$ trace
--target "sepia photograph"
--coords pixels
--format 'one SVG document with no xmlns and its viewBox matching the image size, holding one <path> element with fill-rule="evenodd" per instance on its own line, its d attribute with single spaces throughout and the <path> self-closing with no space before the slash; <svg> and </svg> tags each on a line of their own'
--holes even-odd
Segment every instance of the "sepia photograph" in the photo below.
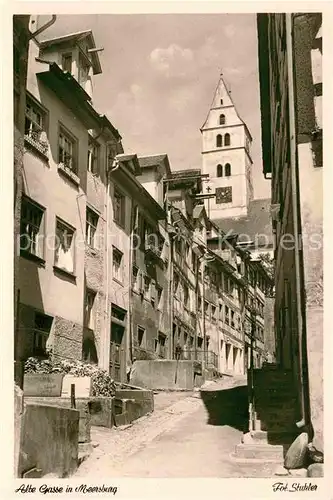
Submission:
<svg viewBox="0 0 333 500">
<path fill-rule="evenodd" d="M 324 473 L 323 392 L 323 224 L 322 13 L 314 11 L 239 13 L 80 13 L 79 2 L 70 14 L 15 14 L 13 18 L 13 201 L 13 248 L 14 474 L 21 493 L 30 492 L 25 482 L 35 478 L 65 478 L 79 480 L 77 493 L 117 494 L 116 478 L 168 478 L 269 479 L 274 491 L 315 492 Z M 44 494 L 49 487 L 43 479 Z"/>
</svg>

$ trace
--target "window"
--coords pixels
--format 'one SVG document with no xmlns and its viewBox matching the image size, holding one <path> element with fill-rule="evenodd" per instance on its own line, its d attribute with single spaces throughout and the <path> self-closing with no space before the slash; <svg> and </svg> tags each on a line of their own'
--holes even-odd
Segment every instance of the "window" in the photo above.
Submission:
<svg viewBox="0 0 333 500">
<path fill-rule="evenodd" d="M 205 312 L 205 316 L 208 317 L 209 317 L 210 310 L 209 308 L 209 304 L 206 300 L 204 306 Z"/>
<path fill-rule="evenodd" d="M 68 134 L 63 127 L 60 127 L 58 141 L 58 163 L 71 170 L 72 172 L 77 173 L 76 154 L 76 143 L 75 139 Z"/>
<path fill-rule="evenodd" d="M 73 274 L 74 272 L 74 255 L 75 247 L 74 242 L 75 230 L 71 227 L 59 219 L 56 219 L 56 234 L 55 263 L 55 267 L 66 271 Z"/>
<path fill-rule="evenodd" d="M 230 146 L 231 143 L 230 138 L 230 134 L 228 133 L 226 133 L 224 137 L 224 146 Z"/>
<path fill-rule="evenodd" d="M 72 71 L 72 53 L 67 53 L 62 55 L 62 69 L 64 72 L 68 72 L 71 73 Z"/>
<path fill-rule="evenodd" d="M 226 121 L 225 116 L 226 115 L 222 114 L 220 116 L 219 123 L 220 121 L 220 125 L 224 125 Z"/>
<path fill-rule="evenodd" d="M 133 265 L 132 270 L 132 286 L 133 290 L 137 291 L 139 287 L 138 279 L 139 277 L 139 271 L 138 267 L 137 267 Z"/>
<path fill-rule="evenodd" d="M 159 331 L 158 338 L 155 342 L 155 348 L 156 352 L 160 358 L 165 358 L 166 353 L 165 351 L 165 347 L 166 335 Z"/>
<path fill-rule="evenodd" d="M 188 308 L 189 306 L 189 289 L 187 285 L 185 283 L 184 286 L 184 307 Z"/>
<path fill-rule="evenodd" d="M 25 115 L 25 138 L 28 142 L 33 144 L 40 151 L 44 154 L 47 154 L 48 149 L 48 145 L 45 132 L 45 113 L 37 103 L 33 101 L 27 96 L 26 108 Z"/>
<path fill-rule="evenodd" d="M 114 191 L 114 219 L 116 223 L 122 227 L 126 226 L 125 225 L 125 197 L 115 186 Z"/>
<path fill-rule="evenodd" d="M 99 144 L 89 137 L 88 148 L 87 170 L 93 174 L 97 174 L 99 169 L 99 164 L 98 166 L 99 160 Z"/>
<path fill-rule="evenodd" d="M 225 306 L 225 322 L 228 326 L 229 324 L 229 307 L 227 306 Z"/>
<path fill-rule="evenodd" d="M 81 53 L 79 56 L 79 63 L 78 80 L 81 86 L 84 87 L 86 82 L 87 82 L 89 74 L 89 67 L 90 67 L 88 63 Z"/>
<path fill-rule="evenodd" d="M 144 292 L 145 296 L 149 301 L 151 289 L 151 278 L 149 276 L 145 276 L 144 279 Z"/>
<path fill-rule="evenodd" d="M 162 300 L 163 288 L 158 285 L 156 285 L 156 289 L 157 303 L 157 307 L 158 309 L 162 309 L 163 307 Z"/>
<path fill-rule="evenodd" d="M 231 327 L 234 328 L 235 328 L 235 315 L 234 311 L 231 310 Z"/>
<path fill-rule="evenodd" d="M 220 99 L 220 105 L 223 105 L 223 99 Z"/>
<path fill-rule="evenodd" d="M 202 315 L 202 301 L 201 297 L 198 297 L 198 315 Z"/>
<path fill-rule="evenodd" d="M 213 322 L 217 321 L 216 320 L 216 306 L 212 305 L 211 307 L 212 317 Z"/>
<path fill-rule="evenodd" d="M 46 357 L 47 353 L 46 352 L 46 346 L 49 335 L 50 334 L 53 321 L 52 317 L 45 315 L 41 313 L 35 313 L 34 325 L 33 342 L 33 355 L 39 357 Z"/>
<path fill-rule="evenodd" d="M 217 166 L 217 177 L 222 177 L 223 175 L 223 168 L 221 164 L 220 164 L 218 165 Z"/>
<path fill-rule="evenodd" d="M 145 336 L 145 329 L 139 326 L 138 325 L 137 331 L 138 341 L 138 345 L 141 347 L 143 347 Z"/>
<path fill-rule="evenodd" d="M 20 251 L 37 256 L 38 257 L 43 258 L 43 252 L 44 248 L 43 241 L 43 222 L 45 209 L 23 195 L 22 199 L 21 208 L 20 237 Z"/>
<path fill-rule="evenodd" d="M 216 138 L 216 147 L 222 147 L 222 135 L 218 134 Z"/>
<path fill-rule="evenodd" d="M 228 162 L 225 166 L 225 176 L 227 177 L 231 176 L 231 166 Z"/>
<path fill-rule="evenodd" d="M 176 273 L 174 273 L 173 290 L 175 295 L 176 294 L 177 294 L 178 287 L 179 283 L 179 275 Z"/>
<path fill-rule="evenodd" d="M 181 237 L 179 237 L 175 239 L 175 251 L 180 254 L 182 254 L 182 241 Z"/>
<path fill-rule="evenodd" d="M 192 268 L 193 272 L 195 272 L 197 267 L 197 258 L 195 253 L 192 249 L 191 254 L 191 260 Z"/>
<path fill-rule="evenodd" d="M 113 267 L 112 265 L 113 271 L 113 279 L 122 282 L 123 276 L 123 253 L 118 250 L 119 249 L 113 248 Z"/>
<path fill-rule="evenodd" d="M 198 337 L 197 340 L 197 344 L 199 349 L 202 348 L 203 340 L 202 338 Z"/>
<path fill-rule="evenodd" d="M 84 326 L 89 329 L 94 330 L 94 325 L 95 327 L 94 320 L 94 304 L 96 296 L 96 294 L 93 290 L 86 289 L 85 297 L 85 301 L 84 322 Z"/>
<path fill-rule="evenodd" d="M 98 221 L 98 215 L 91 209 L 87 207 L 86 212 L 86 240 L 87 244 L 93 248 L 96 248 L 96 243 L 95 238 L 97 229 Z"/>
</svg>

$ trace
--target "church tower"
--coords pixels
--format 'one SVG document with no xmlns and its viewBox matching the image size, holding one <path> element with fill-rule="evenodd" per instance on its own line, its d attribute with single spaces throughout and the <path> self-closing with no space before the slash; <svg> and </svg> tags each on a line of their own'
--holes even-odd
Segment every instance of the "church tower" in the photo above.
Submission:
<svg viewBox="0 0 333 500">
<path fill-rule="evenodd" d="M 209 174 L 209 180 L 204 188 L 204 194 L 215 194 L 214 198 L 206 199 L 205 204 L 210 219 L 214 221 L 219 219 L 245 217 L 248 215 L 249 204 L 253 197 L 252 170 L 252 161 L 250 149 L 252 138 L 246 125 L 239 116 L 226 85 L 221 74 L 209 112 L 205 122 L 201 129 L 202 137 L 202 174 Z"/>
</svg>

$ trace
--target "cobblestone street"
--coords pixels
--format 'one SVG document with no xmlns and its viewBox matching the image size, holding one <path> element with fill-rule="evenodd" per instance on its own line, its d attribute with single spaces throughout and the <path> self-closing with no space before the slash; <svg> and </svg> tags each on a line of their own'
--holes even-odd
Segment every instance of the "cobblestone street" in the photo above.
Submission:
<svg viewBox="0 0 333 500">
<path fill-rule="evenodd" d="M 155 412 L 135 422 L 131 426 L 110 429 L 92 428 L 92 440 L 99 444 L 90 457 L 84 461 L 76 473 L 75 477 L 167 477 L 171 478 L 192 477 L 272 477 L 277 464 L 266 464 L 249 462 L 238 463 L 231 456 L 236 445 L 241 442 L 242 431 L 227 425 L 208 425 L 208 414 L 198 392 L 190 393 L 162 393 L 155 395 Z"/>
</svg>

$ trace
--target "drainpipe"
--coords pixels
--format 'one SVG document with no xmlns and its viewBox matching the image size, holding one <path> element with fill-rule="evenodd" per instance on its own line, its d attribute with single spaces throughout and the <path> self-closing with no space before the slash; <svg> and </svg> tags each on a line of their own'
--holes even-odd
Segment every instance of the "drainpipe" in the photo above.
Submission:
<svg viewBox="0 0 333 500">
<path fill-rule="evenodd" d="M 52 15 L 52 17 L 50 21 L 49 21 L 35 32 L 30 34 L 29 39 L 29 40 L 33 39 L 36 41 L 37 45 L 39 45 L 38 40 L 37 42 L 36 37 L 47 29 L 54 24 L 57 18 L 57 15 Z"/>
<path fill-rule="evenodd" d="M 132 222 L 130 241 L 129 264 L 129 285 L 128 289 L 129 299 L 129 322 L 130 334 L 129 338 L 130 342 L 130 359 L 132 363 L 133 361 L 134 332 L 133 317 L 132 298 L 133 290 L 132 292 L 133 284 L 133 240 L 134 234 L 136 227 L 136 223 L 138 216 L 138 205 L 134 205 L 136 206 L 132 206 Z"/>
<path fill-rule="evenodd" d="M 206 341 L 206 330 L 205 309 L 205 275 L 206 267 L 205 256 L 203 256 L 202 267 L 202 307 L 203 329 L 203 340 L 204 346 L 203 352 L 204 356 L 203 357 L 203 365 L 202 363 L 204 379 L 205 382 L 206 376 L 206 354 L 207 350 Z"/>
<path fill-rule="evenodd" d="M 105 237 L 106 245 L 105 249 L 106 261 L 106 282 L 105 305 L 105 328 L 104 341 L 103 364 L 103 368 L 109 372 L 110 356 L 110 341 L 109 336 L 111 329 L 111 313 L 110 316 L 110 325 L 109 322 L 109 301 L 110 271 L 110 267 L 109 263 L 110 259 L 110 229 L 109 225 L 110 219 L 110 214 L 109 205 L 111 201 L 110 178 L 110 170 L 108 169 L 108 165 L 106 165 L 106 198 L 107 196 L 106 205 L 106 239 Z M 119 168 L 119 163 L 118 165 L 114 159 L 114 164 L 115 166 L 111 169 L 114 170 Z"/>
<path fill-rule="evenodd" d="M 302 306 L 301 302 L 302 292 L 301 285 L 302 281 L 301 266 L 301 253 L 299 238 L 301 234 L 301 229 L 299 223 L 298 190 L 298 184 L 297 173 L 298 165 L 296 135 L 295 100 L 294 86 L 295 86 L 293 67 L 294 69 L 293 36 L 293 19 L 292 14 L 286 14 L 286 40 L 287 52 L 286 50 L 288 73 L 289 113 L 290 141 L 290 148 L 291 152 L 290 159 L 291 184 L 292 194 L 293 226 L 295 238 L 295 261 L 296 283 L 296 302 L 297 308 L 299 351 L 299 364 L 301 392 L 301 405 L 302 419 L 296 423 L 297 427 L 302 428 L 306 426 L 309 422 L 309 412 L 306 403 L 305 388 L 305 374 L 307 367 L 306 351 L 304 352 L 305 339 L 304 336 L 304 323 L 302 313 Z"/>
<path fill-rule="evenodd" d="M 170 335 L 170 359 L 174 359 L 174 352 L 175 350 L 173 338 L 173 321 L 174 317 L 173 312 L 173 269 L 174 247 L 174 235 L 169 233 L 169 313 Z M 168 210 L 167 214 L 168 219 L 167 220 L 167 224 L 171 224 L 171 207 L 168 206 L 167 210 Z"/>
<path fill-rule="evenodd" d="M 108 352 L 110 352 L 110 344 L 111 343 L 107 342 L 110 329 L 108 320 L 109 316 L 109 257 L 110 259 L 109 250 L 109 214 L 110 192 L 110 184 L 109 171 L 106 169 L 106 225 L 105 251 L 106 261 L 106 282 L 105 305 L 105 326 L 104 345 L 103 368 L 109 372 L 108 362 Z"/>
</svg>

